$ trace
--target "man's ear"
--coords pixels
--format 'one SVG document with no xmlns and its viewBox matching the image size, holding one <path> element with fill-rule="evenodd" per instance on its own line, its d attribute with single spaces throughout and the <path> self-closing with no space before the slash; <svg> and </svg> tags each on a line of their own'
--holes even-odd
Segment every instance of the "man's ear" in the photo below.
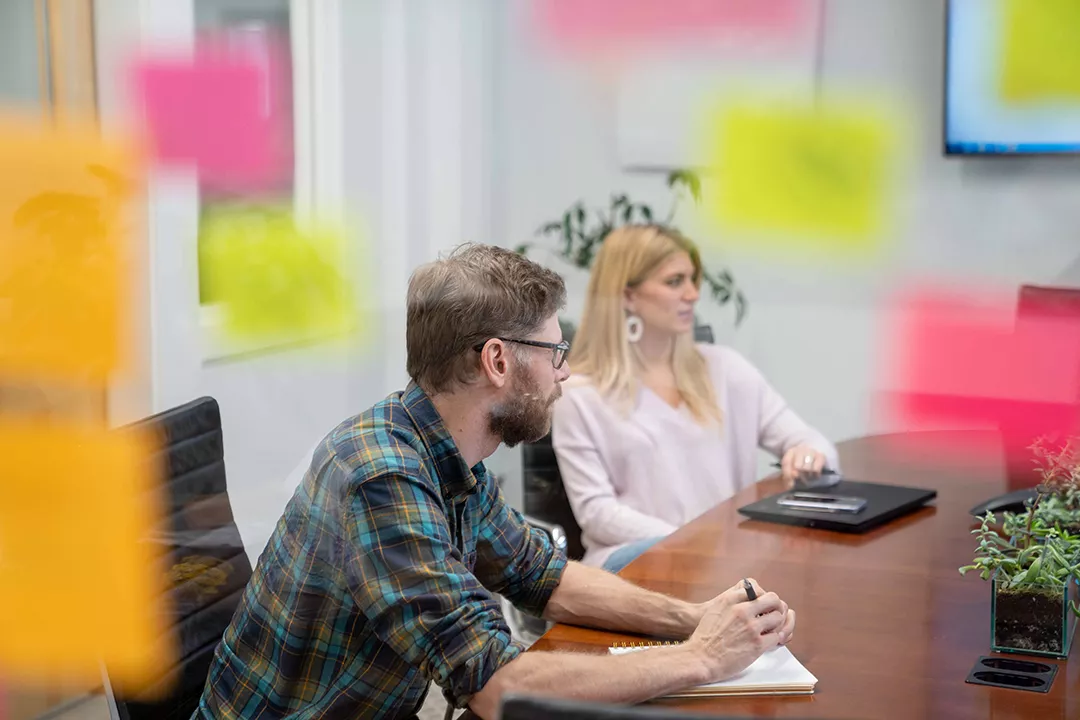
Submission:
<svg viewBox="0 0 1080 720">
<path fill-rule="evenodd" d="M 485 345 L 480 354 L 480 375 L 486 378 L 491 385 L 497 388 L 501 388 L 509 382 L 510 366 L 510 348 L 500 340 L 494 339 Z"/>
</svg>

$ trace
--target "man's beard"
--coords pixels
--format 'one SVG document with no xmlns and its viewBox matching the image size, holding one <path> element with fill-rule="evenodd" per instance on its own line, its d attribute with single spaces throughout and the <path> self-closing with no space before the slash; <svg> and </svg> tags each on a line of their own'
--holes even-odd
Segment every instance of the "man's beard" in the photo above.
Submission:
<svg viewBox="0 0 1080 720">
<path fill-rule="evenodd" d="M 523 442 L 536 442 L 548 434 L 551 423 L 551 409 L 554 403 L 561 395 L 561 386 L 557 385 L 551 395 L 546 397 L 541 394 L 539 386 L 530 375 L 524 375 L 514 382 L 513 393 L 509 399 L 493 407 L 489 414 L 489 428 L 492 433 L 499 437 L 507 447 L 513 447 Z"/>
</svg>

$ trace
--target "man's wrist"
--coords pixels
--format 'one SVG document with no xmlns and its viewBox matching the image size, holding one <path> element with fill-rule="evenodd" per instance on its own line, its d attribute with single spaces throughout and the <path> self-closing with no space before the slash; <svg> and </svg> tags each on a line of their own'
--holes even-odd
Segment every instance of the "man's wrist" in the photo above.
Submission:
<svg viewBox="0 0 1080 720">
<path fill-rule="evenodd" d="M 674 631 L 681 638 L 686 638 L 690 636 L 698 626 L 705 611 L 705 603 L 692 603 L 680 600 L 675 600 L 676 606 L 672 614 L 675 619 L 675 626 Z"/>
<path fill-rule="evenodd" d="M 690 674 L 689 681 L 694 685 L 702 685 L 713 681 L 716 672 L 712 665 L 715 659 L 707 657 L 700 647 L 691 641 L 687 641 L 673 650 L 679 653 L 680 657 L 678 661 L 683 667 L 687 668 Z"/>
</svg>

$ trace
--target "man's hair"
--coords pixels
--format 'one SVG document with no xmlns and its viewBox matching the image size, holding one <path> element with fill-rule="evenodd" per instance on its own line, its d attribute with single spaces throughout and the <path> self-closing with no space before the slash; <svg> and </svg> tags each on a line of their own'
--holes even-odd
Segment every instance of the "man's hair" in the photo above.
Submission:
<svg viewBox="0 0 1080 720">
<path fill-rule="evenodd" d="M 469 384 L 475 378 L 479 356 L 474 347 L 496 337 L 524 339 L 535 333 L 564 306 L 566 294 L 564 281 L 560 276 L 517 253 L 500 247 L 478 244 L 466 244 L 457 248 L 448 256 L 417 269 L 410 279 L 407 296 L 406 342 L 407 346 L 407 370 L 411 378 L 429 394 L 444 392 L 456 386 Z"/>
</svg>

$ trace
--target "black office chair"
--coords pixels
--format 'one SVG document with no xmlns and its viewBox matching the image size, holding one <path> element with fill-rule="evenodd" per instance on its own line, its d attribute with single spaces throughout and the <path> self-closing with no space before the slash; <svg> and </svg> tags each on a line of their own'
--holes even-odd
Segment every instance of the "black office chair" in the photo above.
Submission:
<svg viewBox="0 0 1080 720">
<path fill-rule="evenodd" d="M 503 720 L 547 720 L 554 717 L 564 720 L 741 720 L 746 716 L 723 716 L 681 712 L 672 708 L 598 704 L 576 701 L 518 696 L 506 698 L 503 704 L 501 716 Z"/>
<path fill-rule="evenodd" d="M 1037 438 L 1030 436 L 1031 429 L 1025 420 L 1022 433 L 1019 425 L 1005 421 L 1001 427 L 1006 472 L 1007 492 L 984 501 L 970 510 L 972 515 L 981 516 L 989 510 L 997 514 L 1004 512 L 1023 513 L 1036 495 L 1035 488 L 1042 478 L 1034 465 L 1030 446 Z M 1066 288 L 1024 285 L 1018 290 L 1017 317 L 1069 320 L 1080 320 L 1080 289 Z M 1047 403 L 1045 416 L 1048 420 L 1045 433 L 1052 436 L 1058 434 L 1061 428 L 1054 427 L 1054 419 L 1060 419 L 1060 408 L 1053 403 Z"/>
<path fill-rule="evenodd" d="M 524 511 L 529 517 L 547 524 L 560 527 L 565 537 L 567 556 L 571 559 L 579 560 L 585 555 L 581 539 L 581 530 L 576 520 L 564 488 L 550 434 L 535 442 L 524 444 L 523 451 Z"/>
<path fill-rule="evenodd" d="M 164 521 L 150 541 L 160 549 L 170 570 L 167 604 L 178 653 L 177 664 L 154 683 L 122 697 L 113 692 L 105 667 L 105 684 L 112 720 L 190 720 L 205 685 L 213 654 L 237 607 L 252 570 L 232 514 L 227 492 L 220 411 L 215 399 L 205 397 L 141 421 L 134 426 L 157 433 L 161 447 L 153 461 L 162 472 L 167 505 Z"/>
</svg>

